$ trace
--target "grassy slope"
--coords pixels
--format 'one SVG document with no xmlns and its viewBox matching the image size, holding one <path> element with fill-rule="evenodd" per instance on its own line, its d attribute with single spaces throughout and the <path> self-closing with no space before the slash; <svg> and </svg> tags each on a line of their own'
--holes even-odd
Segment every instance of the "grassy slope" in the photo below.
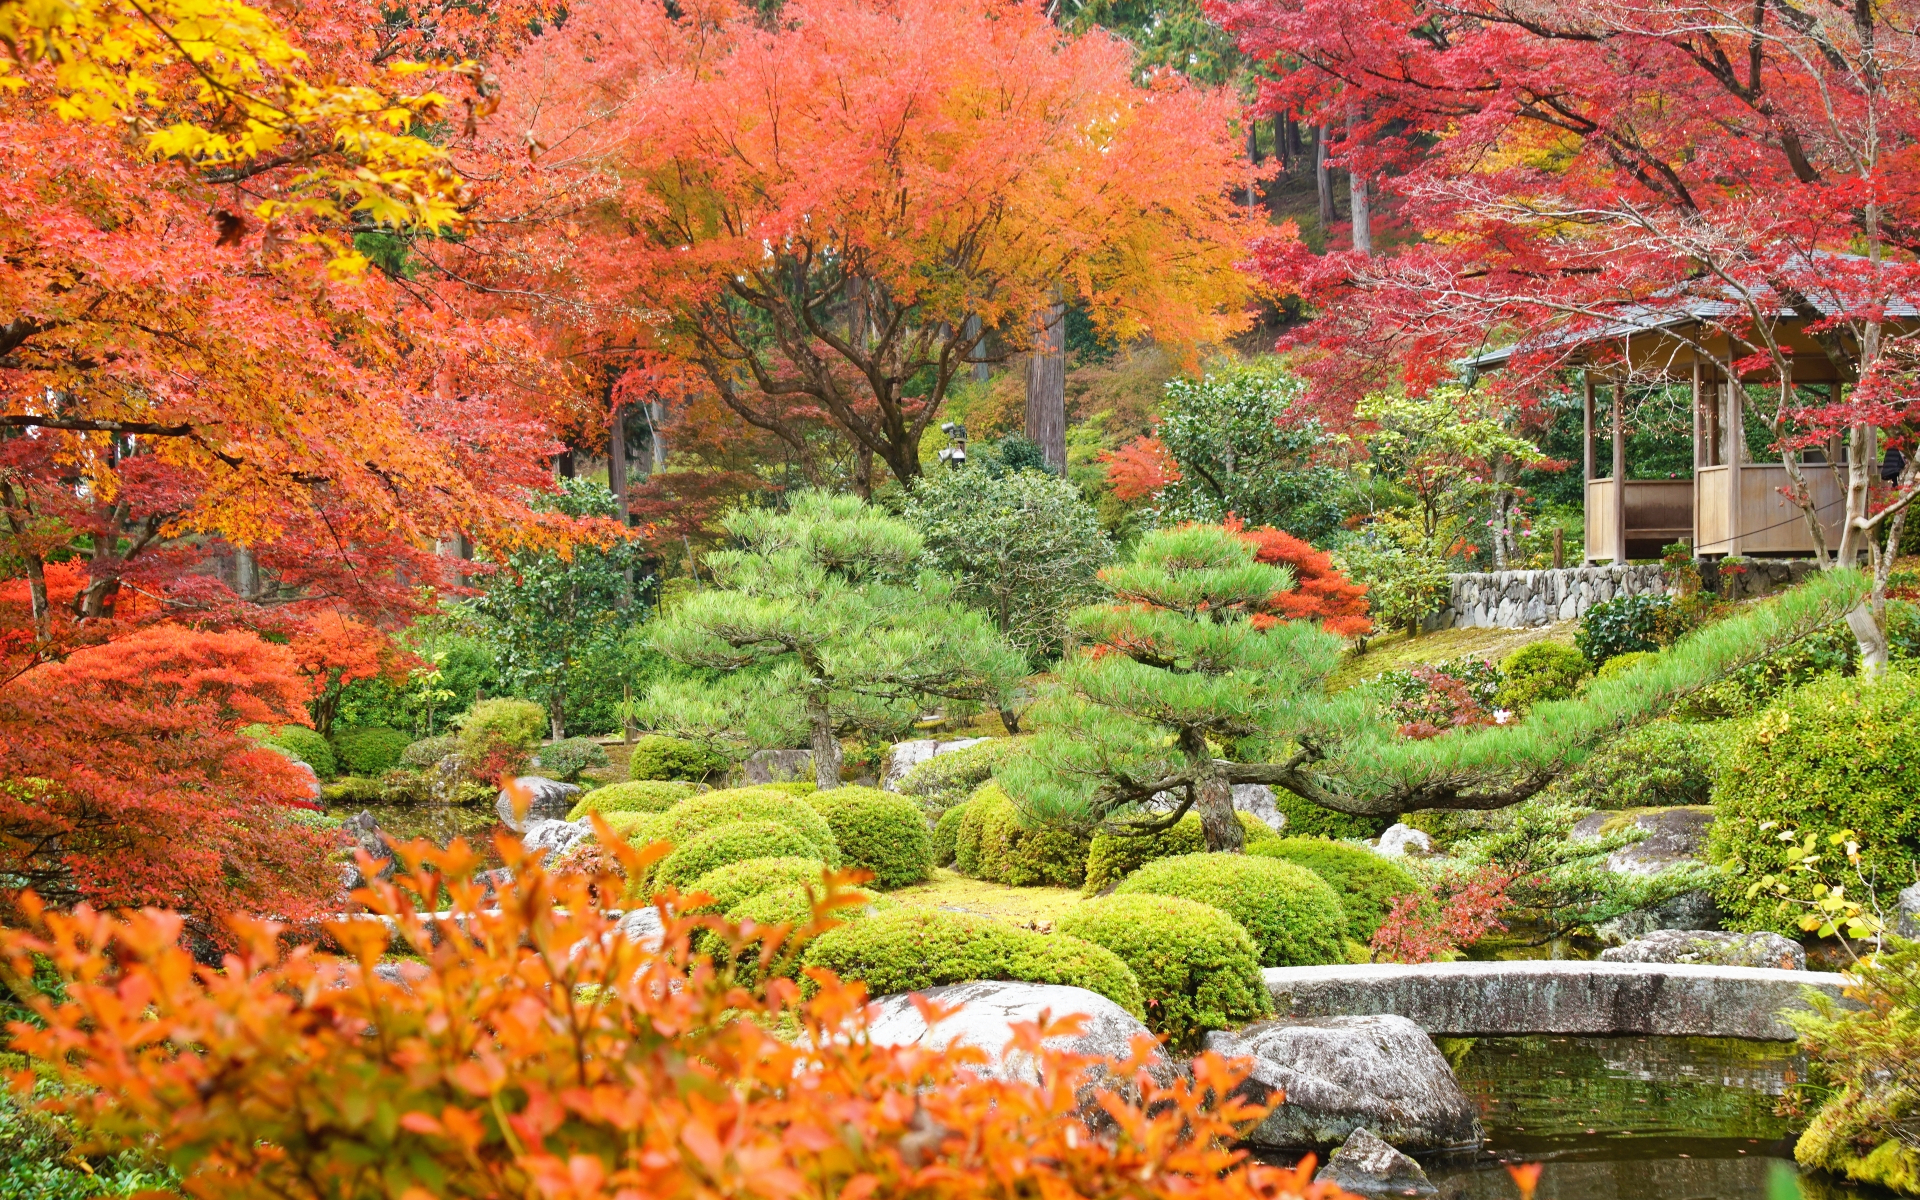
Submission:
<svg viewBox="0 0 1920 1200">
<path fill-rule="evenodd" d="M 1347 657 L 1329 679 L 1329 690 L 1336 692 L 1373 678 L 1387 670 L 1469 657 L 1486 659 L 1496 664 L 1516 650 L 1533 642 L 1550 641 L 1572 645 L 1579 621 L 1569 621 L 1527 629 L 1449 629 L 1410 639 L 1398 632 L 1371 638 L 1366 654 Z"/>
</svg>

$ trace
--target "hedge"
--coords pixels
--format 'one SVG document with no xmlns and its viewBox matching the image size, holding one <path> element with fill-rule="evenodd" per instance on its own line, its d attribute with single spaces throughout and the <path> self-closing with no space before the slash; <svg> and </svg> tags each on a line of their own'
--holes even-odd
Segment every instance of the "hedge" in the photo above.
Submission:
<svg viewBox="0 0 1920 1200">
<path fill-rule="evenodd" d="M 408 734 L 387 727 L 371 726 L 342 728 L 335 731 L 331 740 L 336 764 L 351 775 L 378 776 L 397 767 L 411 740 Z"/>
<path fill-rule="evenodd" d="M 251 725 L 244 731 L 247 735 L 280 749 L 309 765 L 320 779 L 331 779 L 339 773 L 333 749 L 328 740 L 310 728 L 289 723 L 276 729 L 263 725 Z"/>
<path fill-rule="evenodd" d="M 568 820 L 578 820 L 590 813 L 637 812 L 664 812 L 696 793 L 696 784 L 671 781 L 636 781 L 610 785 L 587 792 L 569 813 Z"/>
<path fill-rule="evenodd" d="M 942 867 L 955 865 L 957 855 L 957 844 L 966 806 L 962 804 L 947 809 L 940 816 L 931 834 L 931 851 L 934 865 Z"/>
<path fill-rule="evenodd" d="M 629 778 L 636 781 L 655 780 L 678 780 L 699 782 L 726 770 L 729 763 L 725 756 L 696 743 L 656 734 L 640 737 L 634 744 L 629 762 Z"/>
<path fill-rule="evenodd" d="M 1084 881 L 1090 836 L 1055 826 L 1026 827 L 1016 805 L 996 783 L 984 785 L 966 805 L 956 843 L 956 856 L 962 871 L 984 880 L 1015 886 L 1078 886 Z"/>
<path fill-rule="evenodd" d="M 841 854 L 841 865 L 872 871 L 872 886 L 883 891 L 923 882 L 932 875 L 933 857 L 931 836 L 925 816 L 913 800 L 876 789 L 857 786 L 844 786 L 806 796 L 806 801 L 825 818 Z"/>
<path fill-rule="evenodd" d="M 1061 934 L 1040 934 L 969 914 L 904 909 L 888 912 L 825 933 L 812 944 L 805 957 L 806 966 L 832 970 L 844 979 L 863 981 L 873 996 L 922 991 L 938 986 L 981 980 L 1010 980 L 1080 987 L 1104 995 L 1138 1018 L 1144 1015 L 1141 985 L 1120 957 L 1085 940 Z"/>
<path fill-rule="evenodd" d="M 652 881 L 656 886 L 672 886 L 686 891 L 700 877 L 720 867 L 754 858 L 803 857 L 818 854 L 817 845 L 790 825 L 770 820 L 746 820 L 726 823 L 707 829 L 684 841 L 672 837 L 676 849 L 661 862 L 653 872 Z"/>
<path fill-rule="evenodd" d="M 1311 966 L 1344 961 L 1348 918 L 1333 887 L 1309 869 L 1283 860 L 1245 854 L 1198 853 L 1148 863 L 1117 886 L 1116 895 L 1147 894 L 1178 897 L 1207 904 L 1228 914 L 1249 933 L 1261 966 Z"/>
<path fill-rule="evenodd" d="M 679 845 L 715 826 L 741 821 L 771 821 L 788 826 L 804 837 L 810 846 L 808 854 L 833 863 L 839 862 L 837 849 L 830 827 L 824 818 L 804 800 L 773 790 L 742 788 L 707 792 L 682 801 L 669 810 L 660 835 Z"/>
<path fill-rule="evenodd" d="M 1347 937 L 1367 944 L 1390 909 L 1394 897 L 1423 891 L 1417 879 L 1404 867 L 1365 848 L 1320 838 L 1278 838 L 1249 850 L 1249 854 L 1280 859 L 1308 869 L 1326 881 L 1338 893 L 1347 917 Z"/>
<path fill-rule="evenodd" d="M 1085 901 L 1070 909 L 1056 924 L 1057 933 L 1081 938 L 1114 952 L 1136 977 L 1146 1002 L 1146 1022 L 1153 1031 L 1165 1035 L 1177 1050 L 1196 1049 L 1206 1030 L 1234 1027 L 1272 1014 L 1272 1002 L 1263 982 L 1252 938 L 1230 915 L 1208 905 L 1176 897 L 1132 893 Z"/>
<path fill-rule="evenodd" d="M 1153 835 L 1131 835 L 1109 832 L 1096 833 L 1091 840 L 1084 891 L 1090 895 L 1099 894 L 1148 862 L 1205 851 L 1205 839 L 1199 815 L 1189 812 L 1170 828 Z M 1245 847 L 1250 851 L 1255 846 L 1278 840 L 1281 836 L 1251 813 L 1235 812 L 1245 833 Z"/>
</svg>

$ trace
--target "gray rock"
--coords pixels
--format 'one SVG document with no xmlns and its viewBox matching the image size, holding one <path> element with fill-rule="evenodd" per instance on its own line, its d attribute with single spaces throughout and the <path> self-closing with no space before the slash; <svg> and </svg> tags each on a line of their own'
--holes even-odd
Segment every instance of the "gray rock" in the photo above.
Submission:
<svg viewBox="0 0 1920 1200">
<path fill-rule="evenodd" d="M 1650 909 L 1633 911 L 1595 926 L 1596 936 L 1605 943 L 1620 944 L 1659 930 L 1693 930 L 1714 931 L 1723 928 L 1723 916 L 1710 892 L 1695 890 L 1680 894 Z"/>
<path fill-rule="evenodd" d="M 1403 1016 L 1371 1015 L 1256 1024 L 1237 1031 L 1212 1032 L 1206 1038 L 1206 1048 L 1229 1057 L 1252 1057 L 1255 1071 L 1244 1087 L 1250 1098 L 1263 1104 L 1279 1091 L 1285 1099 L 1246 1139 L 1254 1145 L 1281 1148 L 1313 1148 L 1341 1143 L 1357 1130 L 1366 1130 L 1397 1147 L 1419 1151 L 1476 1148 L 1485 1138 L 1475 1107 L 1463 1093 L 1447 1063 L 1424 1031 Z"/>
<path fill-rule="evenodd" d="M 1602 951 L 1601 960 L 1609 962 L 1620 962 L 1765 967 L 1802 971 L 1806 970 L 1806 952 L 1802 946 L 1776 933 L 1737 933 L 1703 930 L 1659 930 L 1620 946 Z"/>
<path fill-rule="evenodd" d="M 546 819 L 530 821 L 521 840 L 528 849 L 548 852 L 540 857 L 541 862 L 550 862 L 570 849 L 576 844 L 592 836 L 591 824 L 585 820 L 577 822 Z"/>
<path fill-rule="evenodd" d="M 944 741 L 933 739 L 915 739 L 892 744 L 883 767 L 880 786 L 884 791 L 897 791 L 901 782 L 912 769 L 933 758 L 984 742 L 986 738 L 966 738 Z"/>
<path fill-rule="evenodd" d="M 1435 1194 L 1438 1190 L 1429 1180 L 1417 1162 L 1363 1128 L 1356 1131 L 1339 1150 L 1334 1153 L 1315 1177 L 1315 1181 L 1331 1183 L 1344 1191 L 1361 1195 L 1397 1195 L 1418 1196 Z"/>
<path fill-rule="evenodd" d="M 1896 898 L 1896 915 L 1895 932 L 1898 936 L 1911 939 L 1920 938 L 1920 883 L 1916 883 L 1901 891 Z"/>
<path fill-rule="evenodd" d="M 1423 857 L 1432 854 L 1432 841 L 1425 832 L 1397 822 L 1382 833 L 1376 847 L 1378 853 L 1385 857 L 1404 857 L 1408 856 Z"/>
<path fill-rule="evenodd" d="M 371 813 L 364 810 L 343 822 L 342 830 L 351 841 L 354 849 L 364 852 L 377 863 L 381 864 L 375 875 L 377 879 L 386 880 L 394 876 L 395 864 L 391 844 Z M 369 881 L 361 871 L 358 862 L 347 864 L 342 883 L 349 891 L 366 886 Z"/>
<path fill-rule="evenodd" d="M 744 782 L 749 785 L 778 782 L 805 781 L 813 779 L 814 773 L 811 751 L 794 749 L 762 749 L 749 756 L 743 765 Z"/>
<path fill-rule="evenodd" d="M 1254 784 L 1233 785 L 1232 792 L 1233 808 L 1251 814 L 1275 831 L 1283 831 L 1287 816 L 1278 809 L 1272 789 L 1268 785 Z"/>
<path fill-rule="evenodd" d="M 508 828 L 517 833 L 524 833 L 537 820 L 563 820 L 582 791 L 578 786 L 537 776 L 523 776 L 515 779 L 514 784 L 527 806 L 524 816 L 516 812 L 514 795 L 503 789 L 496 799 L 496 813 Z"/>
<path fill-rule="evenodd" d="M 657 908 L 649 905 L 625 912 L 617 924 L 618 931 L 643 949 L 651 952 L 659 949 L 664 939 L 664 923 Z"/>
<path fill-rule="evenodd" d="M 1645 840 L 1615 852 L 1607 860 L 1608 869 L 1617 874 L 1651 875 L 1681 863 L 1702 861 L 1707 835 L 1713 820 L 1713 810 L 1707 807 L 1678 807 L 1648 811 L 1635 816 L 1632 823 L 1650 834 Z"/>
<path fill-rule="evenodd" d="M 425 963 L 414 960 L 397 961 L 376 963 L 374 973 L 377 978 L 411 992 L 415 983 L 425 979 L 430 973 L 430 969 Z"/>
<path fill-rule="evenodd" d="M 301 776 L 305 798 L 317 803 L 321 802 L 323 795 L 322 788 L 316 770 L 309 764 L 296 758 L 291 760 L 291 764 Z"/>
</svg>

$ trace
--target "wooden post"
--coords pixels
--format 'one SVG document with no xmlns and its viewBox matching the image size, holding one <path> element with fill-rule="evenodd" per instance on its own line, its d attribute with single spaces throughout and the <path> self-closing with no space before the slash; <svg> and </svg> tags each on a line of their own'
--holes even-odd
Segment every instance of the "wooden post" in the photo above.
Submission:
<svg viewBox="0 0 1920 1200">
<path fill-rule="evenodd" d="M 1559 526 L 1554 526 L 1552 542 L 1552 561 L 1553 569 L 1558 570 L 1563 569 L 1565 564 L 1564 545 L 1564 529 Z"/>
<path fill-rule="evenodd" d="M 1703 429 L 1702 399 L 1703 395 L 1703 371 L 1701 362 L 1696 358 L 1692 365 L 1691 387 L 1692 393 L 1692 413 L 1693 465 L 1696 472 L 1707 463 L 1703 457 L 1702 433 Z"/>
<path fill-rule="evenodd" d="M 1614 563 L 1625 563 L 1627 559 L 1626 532 L 1626 457 L 1623 414 L 1626 383 L 1624 378 L 1615 382 L 1612 396 L 1613 476 L 1612 480 L 1614 497 Z"/>
<path fill-rule="evenodd" d="M 1592 563 L 1596 552 L 1596 537 L 1591 513 L 1587 512 L 1589 489 L 1586 485 L 1594 479 L 1594 431 L 1595 397 L 1593 381 L 1589 370 L 1582 369 L 1583 406 L 1583 444 L 1582 455 L 1583 481 L 1582 498 L 1583 520 L 1583 563 Z"/>
<path fill-rule="evenodd" d="M 1744 407 L 1744 391 L 1738 378 L 1730 375 L 1726 382 L 1727 418 L 1726 422 L 1727 442 L 1728 491 L 1730 500 L 1728 519 L 1729 543 L 1728 554 L 1737 555 L 1741 552 L 1742 518 L 1743 512 L 1741 475 L 1745 456 Z"/>
</svg>

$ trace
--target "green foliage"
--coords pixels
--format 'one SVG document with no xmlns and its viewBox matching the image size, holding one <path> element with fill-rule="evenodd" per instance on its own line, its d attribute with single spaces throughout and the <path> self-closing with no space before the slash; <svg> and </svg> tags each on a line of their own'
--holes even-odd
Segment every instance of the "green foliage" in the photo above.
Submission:
<svg viewBox="0 0 1920 1200">
<path fill-rule="evenodd" d="M 1784 1017 L 1799 1033 L 1809 1060 L 1811 1080 L 1825 1098 L 1795 1146 L 1795 1158 L 1803 1165 L 1905 1195 L 1920 1195 L 1920 1153 L 1912 1134 L 1915 1113 L 1920 1111 L 1920 943 L 1895 937 L 1877 955 L 1852 969 L 1856 980 L 1848 995 L 1862 1006 L 1843 1010 L 1824 994 L 1809 993 L 1812 1012 L 1789 1012 Z"/>
<path fill-rule="evenodd" d="M 736 921 L 751 921 L 761 929 L 784 925 L 789 927 L 789 937 L 783 941 L 768 967 L 769 977 L 796 979 L 804 962 L 806 940 L 791 937 L 791 931 L 805 928 L 812 920 L 814 899 L 822 890 L 817 875 L 812 884 L 794 883 L 763 890 L 730 905 L 724 915 Z M 747 942 L 736 960 L 743 986 L 751 986 L 760 976 L 759 956 L 763 953 L 761 940 Z M 846 889 L 842 895 L 864 899 L 869 903 L 834 909 L 833 920 L 844 923 L 859 922 L 873 914 L 876 897 L 858 889 Z"/>
<path fill-rule="evenodd" d="M 1717 720 L 1752 716 L 1786 693 L 1824 677 L 1853 673 L 1858 659 L 1858 643 L 1844 622 L 1839 622 L 1746 666 L 1687 698 L 1679 713 L 1685 720 Z"/>
<path fill-rule="evenodd" d="M 1086 901 L 1069 910 L 1056 924 L 1057 931 L 1105 947 L 1123 960 L 1138 981 L 1146 1002 L 1146 1023 L 1154 1032 L 1165 1035 L 1176 1049 L 1195 1049 L 1206 1030 L 1234 1027 L 1271 1014 L 1272 1000 L 1264 985 L 1254 944 L 1247 931 L 1225 912 L 1198 902 L 1170 896 L 1131 894 Z"/>
<path fill-rule="evenodd" d="M 812 885 L 817 889 L 822 886 L 823 864 L 816 858 L 801 856 L 742 859 L 698 876 L 687 891 L 708 893 L 713 899 L 705 908 L 725 913 L 746 899 L 764 892 L 796 886 Z"/>
<path fill-rule="evenodd" d="M 418 770 L 425 770 L 435 766 L 448 755 L 457 753 L 460 739 L 455 735 L 442 735 L 423 739 L 410 743 L 402 752 L 400 762 L 402 766 Z"/>
<path fill-rule="evenodd" d="M 548 716 L 540 706 L 525 700 L 512 698 L 494 698 L 477 702 L 458 720 L 461 750 L 467 753 L 493 739 L 520 750 L 530 752 L 538 746 L 548 730 Z"/>
<path fill-rule="evenodd" d="M 1215 907 L 1235 919 L 1251 936 L 1261 966 L 1306 966 L 1344 961 L 1348 918 L 1333 887 L 1311 870 L 1285 861 L 1245 854 L 1196 853 L 1148 862 L 1118 885 L 1114 895 L 1146 894 L 1184 898 Z"/>
<path fill-rule="evenodd" d="M 697 743 L 657 734 L 649 734 L 635 740 L 629 764 L 629 778 L 634 781 L 671 780 L 699 782 L 725 770 L 730 761 L 723 755 Z"/>
<path fill-rule="evenodd" d="M 82 1154 L 84 1137 L 69 1118 L 39 1107 L 63 1089 L 52 1077 L 37 1078 L 30 1094 L 23 1098 L 11 1088 L 0 1088 L 0 1197 L 4 1200 L 92 1200 L 95 1196 L 121 1197 L 143 1192 L 172 1194 L 180 1188 L 175 1173 L 131 1150 L 108 1156 Z M 12 1074 L 28 1065 L 22 1057 L 7 1054 L 0 1061 Z"/>
<path fill-rule="evenodd" d="M 541 747 L 537 755 L 538 768 L 547 776 L 558 780 L 577 781 L 584 770 L 610 765 L 604 748 L 590 738 L 576 737 L 557 741 Z"/>
<path fill-rule="evenodd" d="M 1097 514 L 1071 482 L 1051 474 L 1030 470 L 996 476 L 973 470 L 930 472 L 916 484 L 903 515 L 924 537 L 929 561 L 959 581 L 955 599 L 986 615 L 1009 644 L 1036 663 L 1061 654 L 1067 636 L 1066 617 L 1073 608 L 1097 598 L 1096 572 L 1113 558 L 1113 545 L 1100 527 Z"/>
<path fill-rule="evenodd" d="M 1378 628 L 1417 631 L 1422 621 L 1442 608 L 1450 596 L 1449 562 L 1429 549 L 1411 526 L 1378 520 L 1368 528 L 1341 543 L 1335 555 L 1335 563 L 1354 583 L 1366 585 L 1369 613 Z"/>
<path fill-rule="evenodd" d="M 978 980 L 1009 980 L 1080 987 L 1104 995 L 1137 1017 L 1144 1013 L 1141 985 L 1121 958 L 1099 946 L 1072 936 L 1036 933 L 969 914 L 902 910 L 885 913 L 828 932 L 814 941 L 806 953 L 806 966 L 832 970 L 843 979 L 863 981 L 873 996 L 926 990 L 933 987 Z"/>
<path fill-rule="evenodd" d="M 806 800 L 825 817 L 841 853 L 843 865 L 873 872 L 872 887 L 889 890 L 925 881 L 931 874 L 933 863 L 931 835 L 926 818 L 918 806 L 909 799 L 872 788 L 846 786 L 810 795 Z"/>
<path fill-rule="evenodd" d="M 338 727 L 331 740 L 337 764 L 353 774 L 373 776 L 381 774 L 398 766 L 410 740 L 406 734 L 394 729 L 381 727 Z"/>
<path fill-rule="evenodd" d="M 853 732 L 889 736 L 910 726 L 929 703 L 1005 702 L 1026 666 L 983 617 L 957 603 L 954 581 L 923 567 L 925 542 L 915 529 L 849 496 L 803 491 L 790 496 L 786 512 L 743 508 L 724 521 L 735 548 L 714 553 L 704 561 L 717 585 L 683 598 L 653 632 L 656 649 L 685 665 L 721 674 L 719 683 L 687 679 L 651 687 L 639 715 L 650 726 L 737 748 L 808 743 L 815 748 L 816 781 L 827 787 L 840 782 L 839 737 Z"/>
<path fill-rule="evenodd" d="M 1346 936 L 1363 944 L 1369 942 L 1397 896 L 1421 893 L 1422 885 L 1408 869 L 1367 849 L 1322 838 L 1286 837 L 1248 848 L 1248 854 L 1280 859 L 1308 869 L 1326 881 L 1339 896 L 1348 921 Z"/>
<path fill-rule="evenodd" d="M 696 785 L 674 781 L 631 781 L 596 789 L 585 794 L 569 813 L 568 820 L 576 821 L 591 813 L 639 812 L 662 813 L 696 793 Z"/>
<path fill-rule="evenodd" d="M 1183 376 L 1167 383 L 1158 433 L 1162 443 L 1179 467 L 1180 479 L 1160 493 L 1159 518 L 1165 526 L 1187 521 L 1218 523 L 1233 513 L 1249 526 L 1272 525 L 1309 541 L 1320 541 L 1338 529 L 1345 512 L 1341 502 L 1348 492 L 1344 438 L 1330 431 L 1304 401 L 1305 383 L 1271 362 L 1232 367 L 1197 380 Z"/>
<path fill-rule="evenodd" d="M 1327 808 L 1280 789 L 1275 789 L 1275 806 L 1286 817 L 1282 836 L 1316 837 L 1365 840 L 1375 838 L 1394 822 L 1393 816 L 1370 816 L 1351 814 Z"/>
<path fill-rule="evenodd" d="M 1832 675 L 1787 694 L 1730 738 L 1719 761 L 1715 793 L 1716 818 L 1709 835 L 1707 857 L 1726 872 L 1716 895 L 1736 928 L 1799 933 L 1792 911 L 1767 893 L 1749 894 L 1763 875 L 1784 873 L 1795 836 L 1815 835 L 1824 846 L 1830 835 L 1849 829 L 1862 848 L 1863 867 L 1882 903 L 1915 879 L 1920 856 L 1920 736 L 1920 674 L 1896 668 L 1874 683 Z M 1808 882 L 1828 886 L 1852 884 L 1839 855 L 1834 855 Z"/>
<path fill-rule="evenodd" d="M 1090 837 L 1068 826 L 1026 822 L 1020 809 L 1000 786 L 989 782 L 967 803 L 957 839 L 957 852 L 962 871 L 984 880 L 1015 886 L 1078 886 L 1083 880 Z"/>
<path fill-rule="evenodd" d="M 1501 664 L 1503 680 L 1493 699 L 1496 707 L 1524 714 L 1538 702 L 1571 699 L 1591 668 L 1581 651 L 1556 643 L 1543 641 L 1533 643 L 1513 652 Z"/>
<path fill-rule="evenodd" d="M 289 724 L 273 729 L 260 725 L 251 726 L 245 731 L 248 735 L 282 750 L 313 768 L 317 776 L 323 780 L 332 778 L 339 773 L 332 745 L 322 735 L 305 726 Z"/>
<path fill-rule="evenodd" d="M 789 780 L 781 780 L 760 784 L 747 785 L 758 789 L 775 791 L 796 797 L 804 797 L 812 795 L 819 789 L 813 781 Z"/>
<path fill-rule="evenodd" d="M 664 814 L 643 812 L 618 811 L 600 814 L 603 820 L 614 833 L 633 845 L 645 846 L 659 839 L 659 831 L 664 821 Z"/>
<path fill-rule="evenodd" d="M 817 846 L 790 825 L 770 820 L 738 820 L 715 826 L 684 840 L 663 829 L 660 834 L 672 840 L 677 848 L 658 865 L 653 877 L 657 885 L 685 889 L 700 877 L 717 868 L 751 859 L 807 856 L 818 853 Z"/>
<path fill-rule="evenodd" d="M 935 756 L 911 769 L 899 783 L 899 793 L 917 798 L 930 814 L 938 815 L 963 802 L 992 777 L 995 767 L 1024 743 L 1013 738 L 989 738 L 974 745 Z"/>
<path fill-rule="evenodd" d="M 1627 653 L 1614 655 L 1601 664 L 1594 674 L 1595 679 L 1612 679 L 1637 668 L 1641 665 L 1658 659 L 1658 651 L 1633 651 Z"/>
<path fill-rule="evenodd" d="M 1710 803 L 1715 759 L 1723 727 L 1662 720 L 1651 722 L 1616 738 L 1552 785 L 1548 795 L 1577 807 L 1612 810 L 1617 809 L 1703 805 Z"/>
<path fill-rule="evenodd" d="M 1148 862 L 1205 851 L 1205 843 L 1198 815 L 1189 813 L 1160 833 L 1145 835 L 1103 830 L 1093 836 L 1089 851 L 1084 889 L 1088 895 L 1095 895 L 1109 888 Z"/>
<path fill-rule="evenodd" d="M 1661 644 L 1657 637 L 1661 615 L 1673 602 L 1672 597 L 1641 594 L 1614 598 L 1592 606 L 1586 613 L 1576 634 L 1576 643 L 1583 654 L 1592 664 L 1599 665 L 1615 655 L 1660 650 Z"/>
<path fill-rule="evenodd" d="M 779 791 L 751 787 L 707 792 L 680 802 L 667 813 L 659 834 L 679 847 L 698 835 L 717 826 L 740 821 L 771 821 L 792 829 L 805 840 L 812 855 L 828 862 L 838 862 L 836 844 L 827 821 L 804 800 Z"/>
<path fill-rule="evenodd" d="M 966 807 L 963 803 L 946 809 L 937 819 L 931 836 L 930 847 L 933 865 L 937 867 L 953 866 L 957 857 L 957 844 Z"/>
</svg>

